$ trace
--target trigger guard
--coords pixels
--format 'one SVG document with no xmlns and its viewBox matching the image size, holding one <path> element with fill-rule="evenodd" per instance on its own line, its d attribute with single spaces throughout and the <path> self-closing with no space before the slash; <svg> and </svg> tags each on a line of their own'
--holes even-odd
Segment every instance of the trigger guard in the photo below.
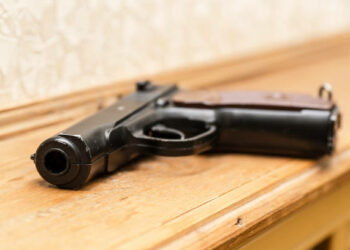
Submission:
<svg viewBox="0 0 350 250">
<path fill-rule="evenodd" d="M 211 149 L 217 137 L 217 133 L 218 129 L 215 125 L 208 125 L 208 129 L 204 132 L 192 137 L 181 139 L 168 139 L 153 137 L 146 135 L 141 131 L 138 131 L 132 134 L 134 138 L 133 146 L 137 148 L 140 153 L 147 154 L 154 154 L 162 156 L 184 156 L 188 155 L 197 154 Z"/>
<path fill-rule="evenodd" d="M 152 126 L 147 132 L 149 132 L 145 134 L 153 138 L 173 139 L 177 139 L 181 140 L 185 139 L 185 134 L 179 130 L 172 128 L 170 128 L 161 124 L 157 124 L 159 125 Z M 162 138 L 162 134 L 163 132 L 164 136 Z M 158 133 L 161 136 L 157 136 Z M 175 137 L 180 137 L 178 138 Z M 171 138 L 172 137 L 174 138 Z"/>
</svg>

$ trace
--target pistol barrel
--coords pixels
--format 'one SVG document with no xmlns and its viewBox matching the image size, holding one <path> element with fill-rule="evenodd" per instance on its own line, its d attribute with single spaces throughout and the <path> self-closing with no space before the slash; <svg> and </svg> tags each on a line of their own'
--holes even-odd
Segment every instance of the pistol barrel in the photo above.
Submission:
<svg viewBox="0 0 350 250">
<path fill-rule="evenodd" d="M 44 141 L 38 148 L 33 158 L 39 173 L 46 181 L 63 188 L 69 188 L 74 189 L 79 188 L 95 176 L 102 173 L 108 172 L 109 156 L 117 149 L 115 148 L 116 143 L 110 143 L 109 133 L 118 126 L 122 126 L 123 122 L 136 116 L 144 110 L 151 108 L 156 105 L 156 101 L 160 98 L 169 95 L 177 90 L 175 85 L 160 86 L 152 85 L 146 82 L 141 82 L 137 84 L 137 91 L 131 95 L 124 97 L 109 107 L 102 110 L 54 136 Z M 114 162 L 118 162 L 118 166 L 136 156 L 134 152 L 126 152 L 122 150 L 116 160 L 113 156 Z M 124 142 L 122 141 L 119 143 L 122 148 Z"/>
</svg>

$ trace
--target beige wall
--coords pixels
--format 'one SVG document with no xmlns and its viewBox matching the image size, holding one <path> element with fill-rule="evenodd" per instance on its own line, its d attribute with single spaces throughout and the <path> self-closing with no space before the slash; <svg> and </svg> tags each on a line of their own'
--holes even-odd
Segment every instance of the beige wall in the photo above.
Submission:
<svg viewBox="0 0 350 250">
<path fill-rule="evenodd" d="M 33 0 L 11 1 L 0 0 L 0 105 L 4 107 L 60 94 L 74 90 L 149 73 L 157 72 L 183 66 L 206 62 L 232 56 L 238 57 L 244 54 L 259 50 L 307 40 L 312 38 L 346 30 L 350 28 L 350 0 L 344 0 L 231 0 L 141 0 L 137 1 L 109 0 L 65 0 L 45 1 Z"/>
</svg>

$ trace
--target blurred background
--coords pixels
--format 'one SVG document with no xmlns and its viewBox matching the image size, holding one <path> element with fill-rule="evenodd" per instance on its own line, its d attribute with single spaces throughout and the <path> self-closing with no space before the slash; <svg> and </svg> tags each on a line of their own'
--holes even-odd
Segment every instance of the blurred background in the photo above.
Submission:
<svg viewBox="0 0 350 250">
<path fill-rule="evenodd" d="M 173 1 L 151 0 L 84 0 L 64 1 L 32 0 L 10 1 L 0 0 L 0 107 L 4 108 L 34 101 L 82 89 L 149 74 L 218 61 L 228 58 L 238 58 L 260 51 L 273 49 L 303 42 L 350 29 L 350 1 L 346 0 L 206 0 L 177 0 Z"/>
</svg>

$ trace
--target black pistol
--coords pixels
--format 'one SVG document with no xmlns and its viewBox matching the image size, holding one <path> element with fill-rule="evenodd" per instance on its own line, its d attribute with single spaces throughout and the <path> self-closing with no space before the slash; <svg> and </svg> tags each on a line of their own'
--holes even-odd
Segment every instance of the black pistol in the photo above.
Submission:
<svg viewBox="0 0 350 250">
<path fill-rule="evenodd" d="M 181 91 L 174 85 L 156 85 L 148 81 L 137 82 L 135 93 L 120 99 L 114 104 L 83 120 L 43 142 L 32 157 L 41 176 L 47 181 L 62 188 L 78 189 L 95 176 L 104 173 L 111 173 L 132 159 L 140 155 L 151 154 L 166 156 L 181 156 L 195 154 L 210 150 L 225 152 L 236 152 L 270 154 L 300 157 L 316 158 L 334 152 L 336 133 L 340 125 L 340 111 L 332 99 L 331 85 L 325 84 L 319 90 L 319 96 L 315 97 L 309 95 L 275 92 L 243 91 L 220 92 L 208 91 Z"/>
</svg>

